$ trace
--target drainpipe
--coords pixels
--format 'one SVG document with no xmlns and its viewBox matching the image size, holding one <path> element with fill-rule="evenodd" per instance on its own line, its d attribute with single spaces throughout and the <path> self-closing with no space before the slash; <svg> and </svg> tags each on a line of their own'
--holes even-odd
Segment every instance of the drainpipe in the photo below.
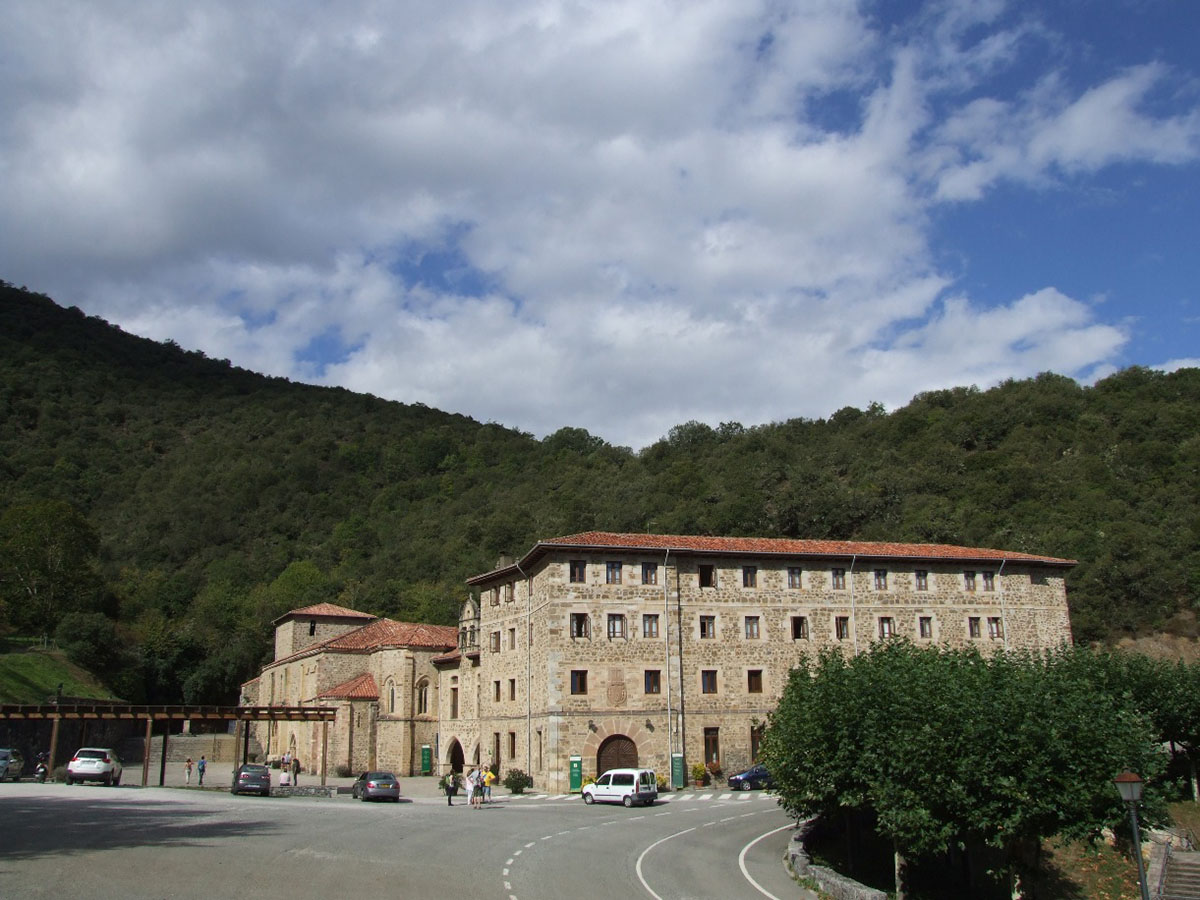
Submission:
<svg viewBox="0 0 1200 900">
<path fill-rule="evenodd" d="M 1006 562 L 1006 558 L 1002 558 L 1001 564 L 996 577 L 997 585 L 1000 595 L 1002 629 L 1003 633 L 1004 648 L 1006 652 L 1009 650 L 1009 631 L 1007 623 L 1006 607 L 1006 603 L 1002 577 L 1003 570 Z"/>
<path fill-rule="evenodd" d="M 667 697 L 666 722 L 668 737 L 668 755 L 667 764 L 669 773 L 672 762 L 673 746 L 672 711 L 672 700 L 670 666 L 669 622 L 669 588 L 668 569 L 670 549 L 667 548 L 664 558 L 663 584 L 664 590 L 664 651 Z"/>
<path fill-rule="evenodd" d="M 531 647 L 532 582 L 529 575 L 522 570 L 518 561 L 514 565 L 525 580 L 526 586 L 526 626 L 525 633 L 527 672 L 526 691 L 526 714 L 527 736 L 526 744 L 527 756 L 526 774 L 530 776 L 532 772 L 531 757 L 532 734 L 531 709 Z"/>
<path fill-rule="evenodd" d="M 683 642 L 683 633 L 680 582 L 679 566 L 677 561 L 676 568 L 676 604 L 678 639 L 678 657 L 680 682 L 679 713 L 679 723 L 681 751 L 684 755 L 685 781 L 687 776 L 686 747 L 686 723 L 684 677 Z"/>
<path fill-rule="evenodd" d="M 851 623 L 855 657 L 859 654 L 856 612 L 856 600 L 854 590 L 854 569 L 856 564 L 857 554 L 852 555 L 852 562 L 849 574 L 849 583 L 851 607 Z"/>
</svg>

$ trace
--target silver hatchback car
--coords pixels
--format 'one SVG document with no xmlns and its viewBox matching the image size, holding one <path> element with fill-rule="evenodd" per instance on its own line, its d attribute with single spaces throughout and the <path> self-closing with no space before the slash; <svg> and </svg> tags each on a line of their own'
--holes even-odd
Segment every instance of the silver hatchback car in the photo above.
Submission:
<svg viewBox="0 0 1200 900">
<path fill-rule="evenodd" d="M 66 781 L 68 785 L 78 782 L 95 781 L 110 785 L 119 785 L 123 769 L 119 756 L 110 748 L 92 748 L 86 747 L 78 750 L 68 763 Z"/>
</svg>

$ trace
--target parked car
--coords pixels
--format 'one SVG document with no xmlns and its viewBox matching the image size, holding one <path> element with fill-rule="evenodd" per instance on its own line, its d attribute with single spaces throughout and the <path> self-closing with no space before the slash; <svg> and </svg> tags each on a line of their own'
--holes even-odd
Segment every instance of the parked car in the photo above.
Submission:
<svg viewBox="0 0 1200 900">
<path fill-rule="evenodd" d="M 728 785 L 731 790 L 743 790 L 747 791 L 759 788 L 773 788 L 773 780 L 768 770 L 763 765 L 756 765 L 747 770 L 728 777 Z"/>
<path fill-rule="evenodd" d="M 352 796 L 363 801 L 372 800 L 388 800 L 399 803 L 400 795 L 398 781 L 393 773 L 384 771 L 363 772 L 354 783 L 352 787 Z"/>
<path fill-rule="evenodd" d="M 231 787 L 231 793 L 235 795 L 243 793 L 256 793 L 265 797 L 270 795 L 271 789 L 271 774 L 267 766 L 259 764 L 242 764 L 235 770 Z"/>
<path fill-rule="evenodd" d="M 24 760 L 20 751 L 14 748 L 0 749 L 0 782 L 5 778 L 15 781 L 21 776 L 24 766 Z"/>
<path fill-rule="evenodd" d="M 86 747 L 78 749 L 67 765 L 66 783 L 69 785 L 78 782 L 95 781 L 110 785 L 119 785 L 123 769 L 121 761 L 116 752 L 110 748 L 92 748 Z"/>
<path fill-rule="evenodd" d="M 654 770 L 645 769 L 621 768 L 605 771 L 594 783 L 584 786 L 582 793 L 585 804 L 591 804 L 595 802 L 622 802 L 627 808 L 636 805 L 651 805 L 658 799 L 657 780 Z"/>
</svg>

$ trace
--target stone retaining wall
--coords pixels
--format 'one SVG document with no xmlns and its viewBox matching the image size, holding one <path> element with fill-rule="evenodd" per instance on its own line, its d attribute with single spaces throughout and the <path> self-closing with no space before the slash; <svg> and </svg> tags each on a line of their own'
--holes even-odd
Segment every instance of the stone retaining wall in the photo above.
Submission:
<svg viewBox="0 0 1200 900">
<path fill-rule="evenodd" d="M 792 838 L 787 851 L 787 860 L 798 877 L 813 879 L 822 891 L 837 900 L 888 900 L 885 892 L 867 887 L 840 873 L 826 867 L 812 864 L 804 845 L 804 840 L 810 828 L 811 820 L 801 824 Z"/>
</svg>

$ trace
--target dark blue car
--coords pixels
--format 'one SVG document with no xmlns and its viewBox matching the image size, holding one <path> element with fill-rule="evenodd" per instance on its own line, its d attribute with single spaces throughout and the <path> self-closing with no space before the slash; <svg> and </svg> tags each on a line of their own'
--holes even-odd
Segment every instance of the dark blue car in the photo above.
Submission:
<svg viewBox="0 0 1200 900">
<path fill-rule="evenodd" d="M 748 791 L 753 789 L 764 788 L 769 789 L 773 787 L 773 781 L 769 772 L 763 765 L 756 765 L 745 771 L 732 775 L 727 779 L 730 790 L 743 790 Z"/>
</svg>

